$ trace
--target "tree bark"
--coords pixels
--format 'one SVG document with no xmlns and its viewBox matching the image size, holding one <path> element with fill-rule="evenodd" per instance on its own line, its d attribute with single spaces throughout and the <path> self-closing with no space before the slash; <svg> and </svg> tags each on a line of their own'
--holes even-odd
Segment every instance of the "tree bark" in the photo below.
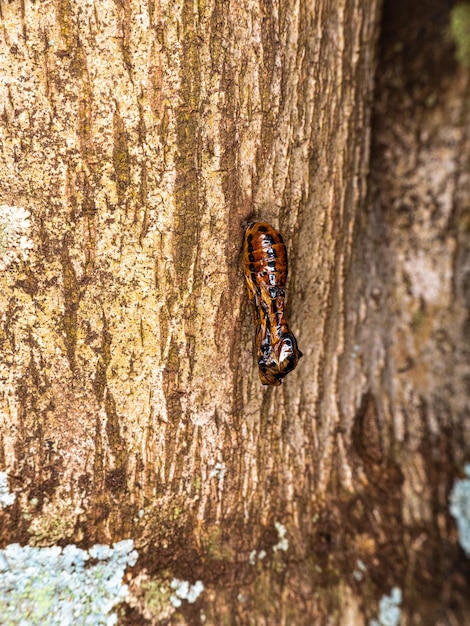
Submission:
<svg viewBox="0 0 470 626">
<path fill-rule="evenodd" d="M 469 404 L 468 264 L 469 234 L 468 226 L 469 154 L 468 71 L 456 63 L 454 46 L 449 36 L 449 4 L 433 0 L 418 6 L 404 2 L 384 4 L 372 135 L 371 172 L 367 209 L 360 219 L 353 285 L 350 301 L 364 311 L 355 335 L 362 361 L 360 371 L 369 379 L 361 406 L 351 426 L 353 452 L 358 456 L 356 469 L 365 487 L 362 497 L 373 505 L 373 515 L 382 521 L 374 531 L 373 553 L 378 567 L 375 574 L 388 589 L 403 579 L 403 624 L 459 624 L 468 622 L 468 559 L 458 544 L 455 523 L 449 512 L 449 499 L 454 481 L 461 477 L 470 442 L 468 426 Z M 382 563 L 390 563 L 384 574 Z"/>
<path fill-rule="evenodd" d="M 392 596 L 405 624 L 446 623 L 469 615 L 464 574 L 468 569 L 448 507 L 450 489 L 468 454 L 468 259 L 468 112 L 464 103 L 469 75 L 452 60 L 452 46 L 441 36 L 449 16 L 445 2 L 429 2 L 429 14 L 385 7 L 371 154 L 371 120 L 381 8 L 380 0 L 211 2 L 47 0 L 43 2 L 1 3 L 1 233 L 2 287 L 0 461 L 16 500 L 2 511 L 1 541 L 34 545 L 110 543 L 132 537 L 140 556 L 129 577 L 131 593 L 121 613 L 121 623 L 292 624 L 382 624 L 380 598 Z M 253 216 L 280 228 L 289 252 L 287 317 L 305 357 L 279 388 L 261 387 L 253 354 L 252 316 L 241 271 L 243 222 Z M 204 594 L 177 608 L 161 598 L 171 579 L 204 582 Z"/>
</svg>

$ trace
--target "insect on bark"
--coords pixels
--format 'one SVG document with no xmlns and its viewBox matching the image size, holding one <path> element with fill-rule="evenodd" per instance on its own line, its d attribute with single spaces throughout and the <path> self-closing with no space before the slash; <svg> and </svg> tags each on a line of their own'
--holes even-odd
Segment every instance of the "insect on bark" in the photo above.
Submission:
<svg viewBox="0 0 470 626">
<path fill-rule="evenodd" d="M 254 306 L 255 335 L 256 353 L 259 369 L 259 374 L 262 384 L 267 385 L 279 386 L 283 378 L 296 367 L 302 353 L 298 348 L 296 338 L 290 331 L 284 314 L 285 288 L 288 272 L 287 251 L 281 234 L 266 222 L 253 222 L 248 225 L 245 233 L 243 255 L 243 269 L 249 297 Z"/>
</svg>

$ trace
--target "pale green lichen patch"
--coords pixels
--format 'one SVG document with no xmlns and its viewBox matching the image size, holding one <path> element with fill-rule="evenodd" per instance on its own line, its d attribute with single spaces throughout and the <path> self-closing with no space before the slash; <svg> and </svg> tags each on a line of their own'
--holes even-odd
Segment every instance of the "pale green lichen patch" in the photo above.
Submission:
<svg viewBox="0 0 470 626">
<path fill-rule="evenodd" d="M 30 543 L 40 546 L 60 541 L 67 537 L 71 537 L 74 532 L 79 512 L 79 509 L 74 508 L 72 500 L 62 493 L 57 505 L 52 498 L 45 497 L 42 505 L 41 512 L 36 510 L 37 502 L 35 498 L 31 499 L 27 504 L 22 504 L 22 517 L 27 521 L 31 520 L 28 529 L 30 536 Z"/>
<path fill-rule="evenodd" d="M 470 3 L 466 2 L 458 2 L 452 9 L 450 13 L 450 30 L 452 38 L 456 46 L 456 57 L 457 61 L 466 67 L 470 67 Z"/>
<path fill-rule="evenodd" d="M 459 542 L 462 548 L 469 557 L 470 555 L 470 464 L 466 464 L 465 470 L 466 477 L 455 481 L 450 497 L 450 512 L 456 520 L 459 534 Z"/>
<path fill-rule="evenodd" d="M 73 544 L 62 548 L 55 546 L 47 548 L 37 548 L 12 544 L 0 551 L 0 607 L 1 623 L 5 626 L 21 625 L 32 626 L 43 624 L 50 626 L 79 624 L 111 626 L 117 622 L 117 615 L 110 611 L 129 593 L 122 581 L 126 567 L 135 565 L 138 556 L 132 540 L 123 540 L 111 546 L 97 545 L 86 551 L 78 548 Z"/>
<path fill-rule="evenodd" d="M 170 597 L 170 602 L 175 608 L 179 608 L 184 600 L 191 604 L 195 602 L 204 589 L 202 581 L 198 580 L 192 585 L 187 581 L 181 580 L 174 578 L 171 583 L 170 586 L 174 592 Z"/>
<path fill-rule="evenodd" d="M 167 583 L 159 580 L 145 579 L 140 583 L 143 595 L 141 604 L 134 598 L 130 598 L 130 604 L 136 606 L 141 605 L 141 611 L 147 619 L 151 619 L 168 620 L 175 611 L 175 609 L 170 602 L 171 591 Z"/>
<path fill-rule="evenodd" d="M 397 587 L 393 587 L 389 595 L 382 596 L 379 605 L 379 613 L 378 620 L 370 620 L 370 626 L 398 626 L 400 622 L 401 607 L 402 599 L 402 593 L 401 589 Z"/>
<path fill-rule="evenodd" d="M 4 507 L 9 506 L 14 502 L 15 498 L 15 494 L 10 493 L 8 486 L 7 474 L 4 472 L 0 472 L 0 508 Z"/>
<path fill-rule="evenodd" d="M 181 623 L 175 615 L 184 604 L 194 604 L 205 589 L 203 582 L 199 580 L 194 583 L 176 578 L 168 579 L 165 573 L 163 577 L 151 578 L 145 571 L 139 573 L 130 583 L 130 592 L 126 599 L 126 603 L 146 619 L 153 624 L 170 623 Z M 175 616 L 175 622 L 171 621 L 172 616 Z"/>
<path fill-rule="evenodd" d="M 275 523 L 275 527 L 278 533 L 279 539 L 278 543 L 272 547 L 274 552 L 279 550 L 286 552 L 288 549 L 289 545 L 287 537 L 287 531 L 284 525 L 276 521 Z"/>
</svg>

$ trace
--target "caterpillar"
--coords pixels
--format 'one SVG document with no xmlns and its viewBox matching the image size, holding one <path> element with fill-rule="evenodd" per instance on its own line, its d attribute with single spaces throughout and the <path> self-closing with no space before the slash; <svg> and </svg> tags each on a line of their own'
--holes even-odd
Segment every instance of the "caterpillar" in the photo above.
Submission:
<svg viewBox="0 0 470 626">
<path fill-rule="evenodd" d="M 297 345 L 296 337 L 290 331 L 284 314 L 285 292 L 288 270 L 287 250 L 281 234 L 266 222 L 252 222 L 246 227 L 243 250 L 243 270 L 247 286 L 248 296 L 254 307 L 255 338 L 256 352 L 260 379 L 263 385 L 279 386 L 283 378 L 296 367 L 299 359 L 303 356 Z"/>
</svg>

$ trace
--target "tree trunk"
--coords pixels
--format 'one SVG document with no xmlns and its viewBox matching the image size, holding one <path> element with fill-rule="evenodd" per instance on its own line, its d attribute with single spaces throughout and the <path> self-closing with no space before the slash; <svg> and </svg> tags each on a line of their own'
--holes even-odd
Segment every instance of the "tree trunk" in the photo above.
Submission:
<svg viewBox="0 0 470 626">
<path fill-rule="evenodd" d="M 368 533 L 374 535 L 373 554 L 375 565 L 367 573 L 379 579 L 384 588 L 398 586 L 403 590 L 402 624 L 463 624 L 469 621 L 468 585 L 469 563 L 458 544 L 455 523 L 448 510 L 453 481 L 463 475 L 464 463 L 469 456 L 470 433 L 466 422 L 469 415 L 469 245 L 468 165 L 470 150 L 468 96 L 469 72 L 454 61 L 455 50 L 449 35 L 449 26 L 455 18 L 455 8 L 449 13 L 449 3 L 433 0 L 417 4 L 404 1 L 384 4 L 381 38 L 381 57 L 377 74 L 369 198 L 358 229 L 358 244 L 352 276 L 350 302 L 363 313 L 354 334 L 362 362 L 358 374 L 368 377 L 362 403 L 349 430 L 356 459 L 355 471 L 363 484 L 362 498 L 371 509 L 366 513 Z M 460 513 L 470 519 L 470 506 Z"/>
<path fill-rule="evenodd" d="M 257 2 L 78 1 L 32 2 L 0 2 L 2 28 L 0 259 L 2 287 L 0 461 L 15 500 L 5 496 L 0 514 L 2 544 L 93 546 L 132 538 L 139 556 L 127 579 L 131 590 L 119 613 L 122 624 L 395 624 L 433 624 L 464 623 L 468 615 L 468 566 L 448 504 L 450 490 L 468 455 L 468 240 L 468 72 L 453 61 L 453 48 L 443 35 L 450 18 L 446 0 L 430 0 L 411 10 L 405 1 L 384 6 L 374 124 L 370 124 L 381 10 L 380 0 L 305 0 Z M 281 229 L 289 252 L 287 316 L 304 356 L 280 387 L 262 387 L 253 355 L 252 315 L 241 269 L 243 223 L 252 216 Z"/>
</svg>

